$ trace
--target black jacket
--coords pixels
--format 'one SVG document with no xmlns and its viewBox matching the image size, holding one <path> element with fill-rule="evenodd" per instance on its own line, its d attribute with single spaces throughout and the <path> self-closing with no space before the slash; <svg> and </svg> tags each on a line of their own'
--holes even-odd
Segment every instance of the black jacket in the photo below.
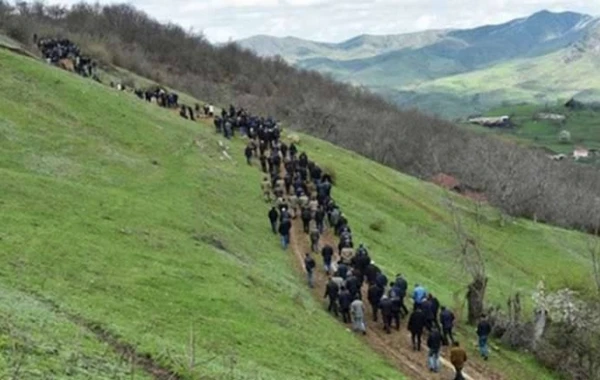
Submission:
<svg viewBox="0 0 600 380">
<path fill-rule="evenodd" d="M 453 313 L 450 310 L 446 309 L 441 312 L 440 317 L 440 322 L 443 328 L 445 329 L 449 329 L 453 327 L 453 325 L 455 317 Z"/>
<path fill-rule="evenodd" d="M 337 271 L 338 275 L 344 279 L 346 278 L 348 272 L 348 268 L 346 264 L 340 263 L 342 264 L 338 264 L 338 268 Z"/>
<path fill-rule="evenodd" d="M 326 286 L 325 293 L 324 297 L 328 297 L 332 300 L 333 300 L 337 301 L 339 294 L 339 288 L 338 286 L 334 281 L 330 280 L 327 284 Z"/>
<path fill-rule="evenodd" d="M 350 306 L 353 301 L 351 294 L 346 290 L 342 290 L 339 294 L 339 304 L 341 309 L 343 310 L 347 310 L 351 307 Z"/>
<path fill-rule="evenodd" d="M 432 311 L 435 317 L 436 319 L 437 317 L 439 312 L 440 306 L 440 304 L 437 298 L 433 297 L 432 297 L 431 301 L 432 307 Z"/>
<path fill-rule="evenodd" d="M 279 216 L 277 210 L 274 208 L 273 208 L 269 211 L 268 216 L 270 221 L 272 222 L 276 222 Z"/>
<path fill-rule="evenodd" d="M 364 273 L 366 277 L 369 284 L 373 284 L 374 283 L 378 273 L 380 273 L 380 269 L 376 266 L 372 264 L 369 264 L 366 269 Z"/>
<path fill-rule="evenodd" d="M 388 316 L 392 315 L 392 303 L 390 299 L 389 298 L 385 298 L 380 300 L 379 305 L 381 312 L 383 316 Z"/>
<path fill-rule="evenodd" d="M 422 333 L 423 330 L 426 323 L 425 314 L 419 309 L 415 310 L 410 316 L 408 323 L 408 330 L 414 333 Z"/>
<path fill-rule="evenodd" d="M 384 289 L 375 284 L 374 284 L 369 287 L 368 292 L 368 298 L 369 302 L 373 305 L 378 305 L 384 293 Z"/>
<path fill-rule="evenodd" d="M 287 220 L 279 224 L 279 233 L 282 235 L 288 235 L 290 231 L 291 227 L 291 222 L 288 220 Z"/>
<path fill-rule="evenodd" d="M 376 276 L 376 282 L 379 286 L 384 287 L 387 285 L 388 281 L 386 276 L 382 273 L 378 273 Z"/>
<path fill-rule="evenodd" d="M 310 221 L 312 217 L 311 212 L 311 210 L 307 208 L 302 209 L 301 218 L 304 221 Z"/>
<path fill-rule="evenodd" d="M 436 330 L 435 330 L 430 333 L 430 334 L 428 338 L 427 343 L 428 348 L 432 350 L 439 351 L 441 347 L 442 343 L 442 338 L 440 332 Z"/>
<path fill-rule="evenodd" d="M 316 265 L 315 260 L 311 257 L 306 257 L 304 261 L 305 267 L 307 271 L 308 272 L 312 272 L 314 269 Z"/>
<path fill-rule="evenodd" d="M 353 275 L 346 277 L 346 289 L 353 295 L 355 295 L 360 291 L 358 279 Z"/>
<path fill-rule="evenodd" d="M 333 256 L 334 252 L 332 247 L 328 245 L 325 245 L 322 249 L 321 253 L 324 261 L 328 263 L 330 263 Z"/>
<path fill-rule="evenodd" d="M 492 328 L 490 324 L 487 320 L 482 320 L 484 321 L 479 322 L 477 329 L 477 335 L 480 337 L 485 336 L 489 336 L 491 332 Z"/>
<path fill-rule="evenodd" d="M 400 291 L 399 297 L 403 298 L 406 296 L 408 285 L 407 281 L 403 278 L 401 277 L 397 277 L 395 283 L 396 286 Z"/>
</svg>

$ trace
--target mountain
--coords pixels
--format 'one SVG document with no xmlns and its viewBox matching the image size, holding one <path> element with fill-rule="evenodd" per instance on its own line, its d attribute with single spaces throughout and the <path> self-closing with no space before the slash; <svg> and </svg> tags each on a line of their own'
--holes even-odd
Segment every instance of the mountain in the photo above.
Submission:
<svg viewBox="0 0 600 380">
<path fill-rule="evenodd" d="M 515 81 L 514 72 L 523 73 L 530 71 L 544 75 L 545 80 L 556 79 L 559 93 L 563 95 L 596 88 L 586 83 L 577 89 L 564 85 L 560 77 L 564 70 L 586 77 L 597 58 L 592 53 L 597 45 L 599 22 L 592 16 L 571 12 L 554 13 L 547 11 L 542 11 L 527 17 L 514 20 L 498 25 L 491 25 L 465 30 L 436 30 L 407 34 L 380 36 L 363 35 L 337 44 L 315 42 L 291 38 L 279 38 L 264 36 L 254 37 L 237 42 L 243 47 L 248 48 L 264 56 L 279 55 L 299 67 L 327 73 L 338 79 L 358 85 L 366 86 L 391 98 L 401 105 L 418 107 L 428 111 L 432 105 L 446 103 L 443 114 L 455 116 L 466 106 L 465 112 L 500 102 L 511 101 L 511 97 L 500 94 L 489 94 L 487 90 L 482 93 L 476 82 L 469 75 L 485 79 L 487 85 L 492 85 L 495 91 L 503 91 L 524 83 L 522 91 L 529 93 L 524 98 L 539 99 L 539 94 L 529 92 L 530 79 L 518 74 L 519 81 Z M 583 61 L 573 69 L 569 65 L 578 59 Z M 549 79 L 547 66 L 552 66 L 555 70 Z M 556 88 L 552 87 L 553 93 L 549 93 L 545 98 L 552 98 L 556 93 Z M 454 87 L 448 85 L 448 81 L 461 86 L 459 91 Z M 582 60 L 583 55 L 592 56 Z M 459 75 L 467 75 L 463 80 Z"/>
</svg>

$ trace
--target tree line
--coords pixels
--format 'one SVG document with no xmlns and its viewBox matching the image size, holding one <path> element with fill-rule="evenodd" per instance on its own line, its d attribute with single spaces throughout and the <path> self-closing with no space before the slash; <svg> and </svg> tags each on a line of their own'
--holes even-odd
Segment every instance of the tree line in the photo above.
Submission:
<svg viewBox="0 0 600 380">
<path fill-rule="evenodd" d="M 4 0 L 0 0 L 0 30 L 27 45 L 32 45 L 32 35 L 66 37 L 78 44 L 90 55 L 106 65 L 116 65 L 165 85 L 185 91 L 199 98 L 218 104 L 234 103 L 262 114 L 271 115 L 283 121 L 285 126 L 311 134 L 363 155 L 388 166 L 426 180 L 439 173 L 446 173 L 459 179 L 462 183 L 485 193 L 490 202 L 508 214 L 564 227 L 594 231 L 598 229 L 600 174 L 596 169 L 567 162 L 553 162 L 544 154 L 512 143 L 466 131 L 448 122 L 422 114 L 415 110 L 403 110 L 362 88 L 339 83 L 324 75 L 291 67 L 280 58 L 261 58 L 233 43 L 217 46 L 210 44 L 201 34 L 170 23 L 163 24 L 130 5 L 104 5 L 79 3 L 70 7 L 21 2 L 12 5 Z"/>
</svg>

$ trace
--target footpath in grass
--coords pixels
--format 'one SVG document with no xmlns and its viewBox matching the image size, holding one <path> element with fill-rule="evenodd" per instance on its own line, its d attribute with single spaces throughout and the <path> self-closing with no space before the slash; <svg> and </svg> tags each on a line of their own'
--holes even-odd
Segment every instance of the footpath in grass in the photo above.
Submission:
<svg viewBox="0 0 600 380">
<path fill-rule="evenodd" d="M 64 312 L 96 326 L 151 356 L 157 364 L 173 369 L 184 378 L 273 379 L 320 379 L 324 378 L 403 379 L 396 369 L 330 320 L 289 269 L 289 261 L 276 242 L 264 240 L 269 227 L 257 184 L 258 173 L 244 164 L 235 153 L 231 161 L 222 154 L 212 128 L 180 119 L 176 114 L 141 101 L 132 95 L 118 92 L 35 61 L 0 51 L 0 91 L 11 96 L 0 97 L 0 226 L 0 287 L 24 296 L 3 305 L 3 312 L 15 316 L 32 302 L 59 325 L 50 331 L 39 326 L 22 325 L 22 331 L 35 331 L 41 341 L 57 342 L 51 349 L 25 353 L 29 378 L 68 367 L 61 360 L 46 364 L 53 356 L 66 357 L 72 352 L 91 358 L 96 368 L 88 378 L 120 378 L 112 373 L 128 374 L 126 365 L 100 341 L 94 342 L 91 335 L 30 297 L 34 294 L 59 306 Z M 13 371 L 10 349 L 1 350 L 2 373 Z M 79 333 L 92 341 L 83 349 L 82 339 L 71 339 Z M 8 333 L 2 335 L 9 346 L 17 339 Z M 84 363 L 76 367 L 80 371 L 89 366 Z M 117 368 L 107 372 L 104 365 Z"/>
</svg>

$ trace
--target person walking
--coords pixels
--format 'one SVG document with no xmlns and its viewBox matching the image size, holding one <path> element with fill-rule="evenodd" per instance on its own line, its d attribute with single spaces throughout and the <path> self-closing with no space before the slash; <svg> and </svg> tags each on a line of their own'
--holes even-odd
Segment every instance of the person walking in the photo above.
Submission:
<svg viewBox="0 0 600 380">
<path fill-rule="evenodd" d="M 329 276 L 329 280 L 326 286 L 324 298 L 328 297 L 329 299 L 328 312 L 333 313 L 338 318 L 338 305 L 337 305 L 339 293 L 339 287 L 337 283 L 333 280 L 332 276 Z"/>
<path fill-rule="evenodd" d="M 397 291 L 400 298 L 401 306 L 400 304 L 401 308 L 402 317 L 408 316 L 409 312 L 405 304 L 404 300 L 406 296 L 408 287 L 408 284 L 406 280 L 403 276 L 402 274 L 397 274 L 395 282 L 395 287 Z"/>
<path fill-rule="evenodd" d="M 478 342 L 479 350 L 480 354 L 484 360 L 488 360 L 489 356 L 488 341 L 489 336 L 492 330 L 491 324 L 487 318 L 486 315 L 482 315 L 479 323 L 477 327 Z"/>
<path fill-rule="evenodd" d="M 278 212 L 276 208 L 277 207 L 272 207 L 268 214 L 273 234 L 277 234 L 277 223 L 279 216 Z"/>
<path fill-rule="evenodd" d="M 251 158 L 252 160 L 253 152 L 253 148 L 251 144 L 248 144 L 245 149 L 245 155 L 247 162 L 248 165 L 252 165 Z"/>
<path fill-rule="evenodd" d="M 458 341 L 453 342 L 453 347 L 450 352 L 450 363 L 454 366 L 456 373 L 454 380 L 465 380 L 464 376 L 463 376 L 462 372 L 464 368 L 464 365 L 467 361 L 467 356 L 466 352 L 460 345 Z"/>
<path fill-rule="evenodd" d="M 340 289 L 339 297 L 338 298 L 340 309 L 342 316 L 343 322 L 347 324 L 347 323 L 351 322 L 350 313 L 350 307 L 352 303 L 352 298 L 350 293 L 343 285 Z"/>
<path fill-rule="evenodd" d="M 453 331 L 454 324 L 455 318 L 454 314 L 448 309 L 444 306 L 442 306 L 440 316 L 440 322 L 442 329 L 442 337 L 444 345 L 448 345 L 453 342 L 454 342 Z"/>
<path fill-rule="evenodd" d="M 419 305 L 411 314 L 407 325 L 408 329 L 411 333 L 411 339 L 414 351 L 421 351 L 421 340 L 423 332 L 426 323 L 425 316 Z"/>
<path fill-rule="evenodd" d="M 392 309 L 393 308 L 391 299 L 387 295 L 383 295 L 379 303 L 381 311 L 384 327 L 385 333 L 390 334 L 391 325 L 393 312 Z M 373 285 L 376 286 L 378 285 Z"/>
<path fill-rule="evenodd" d="M 373 319 L 374 322 L 377 322 L 378 318 L 378 312 L 380 308 L 380 303 L 381 299 L 384 294 L 384 290 L 376 284 L 372 284 L 368 289 L 367 298 L 370 304 L 372 309 Z"/>
<path fill-rule="evenodd" d="M 283 250 L 287 250 L 288 247 L 290 242 L 290 232 L 292 225 L 290 220 L 288 219 L 284 219 L 279 225 L 279 233 L 281 237 L 281 242 Z"/>
<path fill-rule="evenodd" d="M 321 254 L 323 258 L 324 268 L 327 273 L 331 273 L 332 269 L 331 262 L 332 264 L 332 259 L 334 252 L 333 248 L 329 245 L 325 245 L 321 250 Z"/>
<path fill-rule="evenodd" d="M 430 371 L 435 373 L 439 372 L 440 368 L 440 359 L 439 361 L 441 347 L 442 343 L 442 338 L 438 329 L 435 325 L 432 329 L 427 341 L 427 345 L 429 350 L 428 355 L 428 367 Z"/>
<path fill-rule="evenodd" d="M 394 283 L 392 282 L 390 285 L 389 298 L 390 296 L 392 307 L 392 319 L 394 323 L 395 329 L 399 331 L 400 327 L 400 323 L 402 306 L 402 302 L 400 297 L 399 292 Z"/>
<path fill-rule="evenodd" d="M 414 288 L 412 296 L 414 303 L 414 309 L 416 310 L 417 307 L 421 306 L 421 305 L 427 294 L 426 290 L 424 287 L 417 283 Z"/>
<path fill-rule="evenodd" d="M 320 233 L 316 226 L 316 225 L 313 224 L 309 234 L 311 243 L 312 252 L 316 253 L 319 249 L 319 245 Z"/>
<path fill-rule="evenodd" d="M 315 260 L 311 257 L 310 253 L 306 253 L 304 261 L 304 263 L 307 275 L 307 282 L 309 287 L 312 288 L 314 287 L 314 270 L 316 266 Z"/>
<path fill-rule="evenodd" d="M 301 213 L 301 218 L 303 225 L 303 230 L 305 234 L 309 234 L 309 230 L 310 224 L 312 217 L 310 209 L 307 207 L 303 207 Z"/>
<path fill-rule="evenodd" d="M 352 319 L 353 325 L 353 330 L 356 332 L 360 332 L 364 335 L 366 335 L 366 327 L 364 319 L 364 306 L 363 302 L 359 299 L 355 299 L 351 304 L 350 308 L 351 308 Z"/>
</svg>

